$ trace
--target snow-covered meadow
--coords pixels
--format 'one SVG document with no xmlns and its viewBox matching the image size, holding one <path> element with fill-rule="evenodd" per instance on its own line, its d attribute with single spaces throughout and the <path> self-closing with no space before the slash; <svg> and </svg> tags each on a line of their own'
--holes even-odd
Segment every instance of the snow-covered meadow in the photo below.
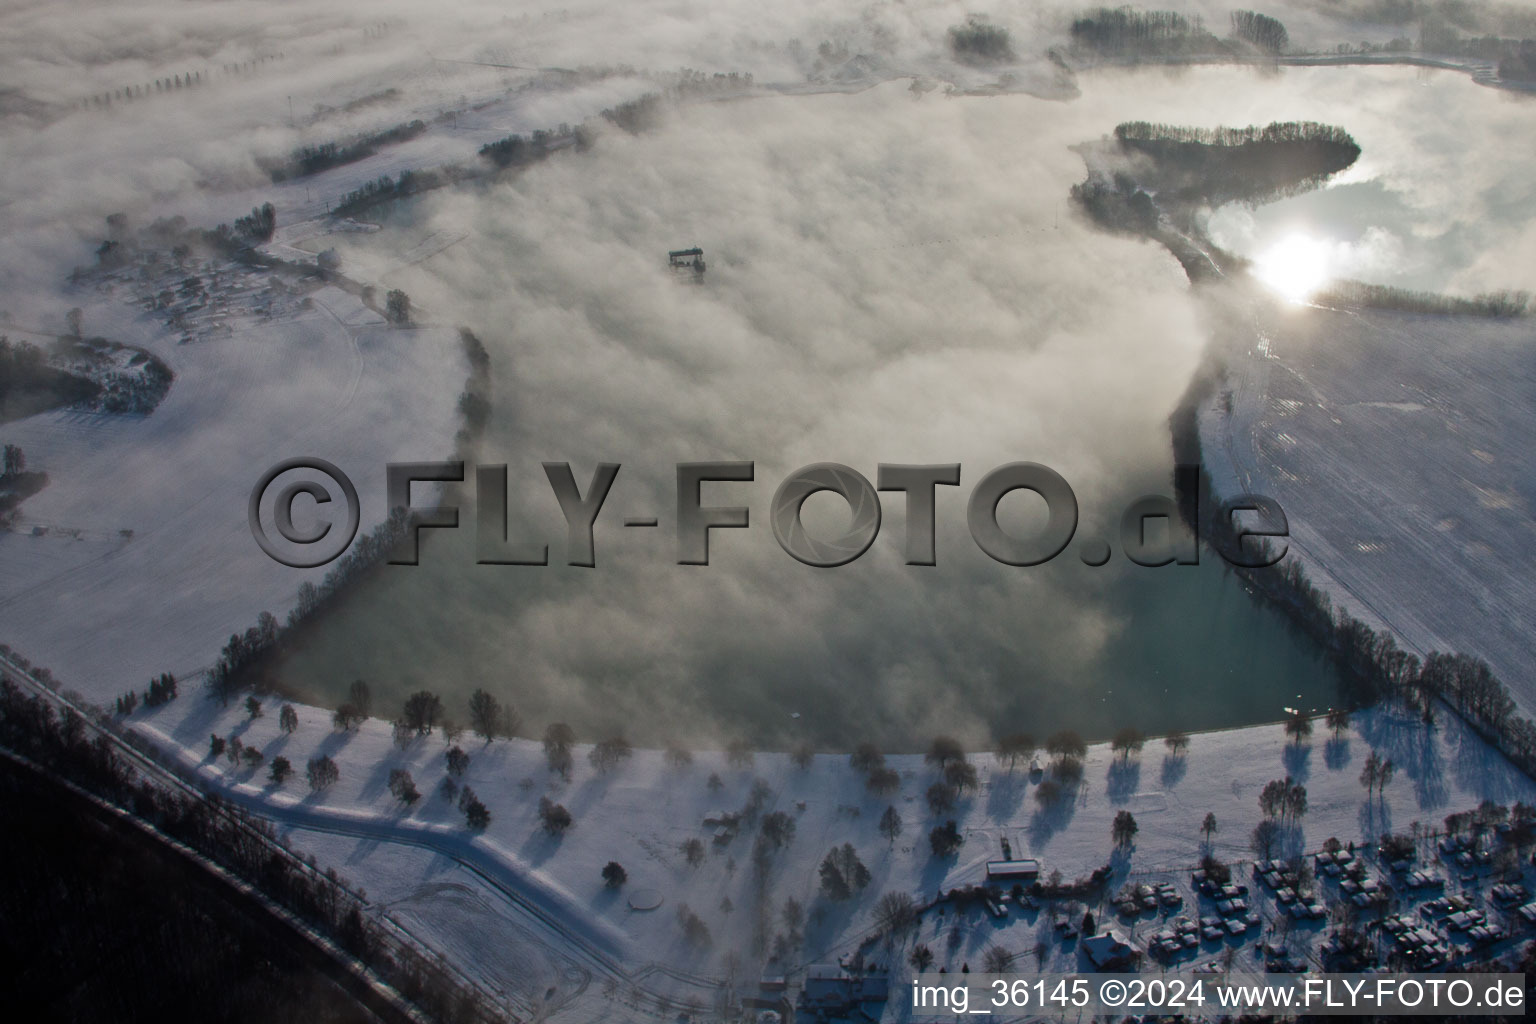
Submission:
<svg viewBox="0 0 1536 1024">
<path fill-rule="evenodd" d="M 319 456 L 339 466 L 358 486 L 364 530 L 385 517 L 385 462 L 441 458 L 452 450 L 459 421 L 455 403 L 468 371 L 456 331 L 449 327 L 398 328 L 385 325 L 352 295 L 331 286 L 314 293 L 310 309 L 271 320 L 231 313 L 226 334 L 183 345 L 158 315 L 137 310 L 124 295 L 79 296 L 90 332 L 144 347 L 162 359 L 177 376 L 164 402 L 148 417 L 56 410 L 5 425 L 0 435 L 25 450 L 30 468 L 48 473 L 48 486 L 25 502 L 16 528 L 0 533 L 0 609 L 10 641 L 101 702 L 162 672 L 190 675 L 212 665 L 226 637 L 250 627 L 263 610 L 285 616 L 302 581 L 319 579 L 325 570 L 300 571 L 274 562 L 257 547 L 244 514 L 250 492 L 265 469 L 290 456 Z"/>
<path fill-rule="evenodd" d="M 1182 756 L 1155 740 L 1127 759 L 1102 744 L 1091 746 L 1077 793 L 1057 806 L 1041 806 L 1029 768 L 973 753 L 981 785 L 949 815 L 930 814 L 923 796 L 935 773 L 917 754 L 889 758 L 902 783 L 892 796 L 873 796 L 843 755 L 819 755 L 803 770 L 785 754 L 758 753 L 749 766 L 732 766 L 721 752 L 698 752 L 687 767 L 670 766 L 662 751 L 640 750 L 609 773 L 594 770 L 580 745 L 569 781 L 550 773 L 537 741 L 457 739 L 471 762 L 458 784 L 472 787 L 493 816 L 483 833 L 470 831 L 455 803 L 441 794 L 448 743 L 438 732 L 398 748 L 387 722 L 370 719 L 354 732 L 337 731 L 325 710 L 298 706 L 299 727 L 290 736 L 279 728 L 280 700 L 268 700 L 257 719 L 193 690 L 161 709 L 140 710 L 130 725 L 179 755 L 215 788 L 273 818 L 292 842 L 367 890 L 378 909 L 524 1005 L 534 1005 L 547 984 L 560 989 L 556 1002 L 596 993 L 612 978 L 624 994 L 639 976 L 646 991 L 705 1000 L 733 965 L 755 978 L 782 932 L 782 904 L 794 897 L 810 911 L 803 942 L 790 946 L 788 967 L 848 956 L 875 927 L 874 905 L 883 892 L 907 892 L 924 904 L 943 890 L 985 881 L 985 861 L 1001 858 L 1003 843 L 1070 879 L 1113 861 L 1112 889 L 1127 881 L 1172 879 L 1188 893 L 1188 871 L 1206 851 L 1231 862 L 1252 861 L 1249 833 L 1262 816 L 1256 799 L 1264 783 L 1289 776 L 1307 787 L 1309 808 L 1291 847 L 1316 851 L 1327 837 L 1357 843 L 1391 832 L 1439 829 L 1445 816 L 1490 801 L 1536 801 L 1536 786 L 1447 714 L 1433 728 L 1388 707 L 1364 712 L 1336 739 L 1323 728 L 1298 745 L 1276 725 L 1194 735 Z M 1047 964 L 1074 970 L 1076 950 L 1050 936 L 1050 918 L 1013 912 L 1007 919 L 967 918 L 958 943 L 947 934 L 955 918 L 928 917 L 916 935 L 956 969 L 995 944 L 1020 954 L 1044 944 Z M 770 790 L 760 813 L 786 812 L 795 823 L 794 840 L 773 856 L 762 888 L 752 858 L 753 827 L 718 845 L 705 818 L 744 807 L 758 779 Z M 817 867 L 831 846 L 852 842 L 873 876 L 866 890 L 844 904 L 819 896 Z M 260 770 L 209 756 L 210 735 L 234 736 L 271 758 L 288 757 L 297 773 L 279 788 Z M 955 858 L 933 858 L 927 832 L 945 817 L 954 817 L 966 840 Z M 1372 750 L 1398 767 L 1384 794 L 1366 794 L 1359 771 Z M 543 832 L 536 807 L 545 795 L 569 809 L 575 822 L 561 838 Z M 310 757 L 333 757 L 341 773 L 334 786 L 312 793 L 302 775 Z M 1121 809 L 1133 813 L 1140 828 L 1129 854 L 1114 853 L 1110 824 Z M 423 796 L 413 807 L 394 800 L 386 783 L 396 769 L 409 770 Z M 676 915 L 684 903 L 708 924 L 709 942 L 690 943 Z M 609 860 L 622 864 L 629 878 L 618 891 L 605 887 L 600 871 Z M 892 842 L 877 827 L 885 807 L 895 806 L 904 826 Z M 649 889 L 662 898 L 656 910 L 632 910 L 629 896 Z M 702 865 L 689 866 L 681 845 L 698 837 L 708 851 Z M 1199 830 L 1208 812 L 1220 826 L 1207 847 Z"/>
</svg>

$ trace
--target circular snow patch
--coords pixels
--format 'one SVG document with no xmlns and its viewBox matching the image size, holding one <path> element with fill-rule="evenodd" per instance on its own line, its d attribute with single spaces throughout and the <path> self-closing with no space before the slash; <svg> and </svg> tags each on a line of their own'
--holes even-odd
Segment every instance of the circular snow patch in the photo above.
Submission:
<svg viewBox="0 0 1536 1024">
<path fill-rule="evenodd" d="M 664 898 L 659 889 L 635 889 L 628 894 L 628 903 L 631 908 L 638 911 L 648 911 L 656 909 L 662 905 Z"/>
</svg>

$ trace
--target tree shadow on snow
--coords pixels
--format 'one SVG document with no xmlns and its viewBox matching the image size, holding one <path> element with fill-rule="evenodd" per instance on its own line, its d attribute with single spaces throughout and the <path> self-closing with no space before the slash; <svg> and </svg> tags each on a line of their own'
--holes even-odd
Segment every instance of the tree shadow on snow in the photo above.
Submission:
<svg viewBox="0 0 1536 1024">
<path fill-rule="evenodd" d="M 1347 767 L 1351 759 L 1350 744 L 1348 738 L 1337 737 L 1327 740 L 1324 749 L 1324 758 L 1326 767 L 1331 771 L 1340 771 Z"/>
<path fill-rule="evenodd" d="M 1398 773 L 1410 780 L 1418 806 L 1422 809 L 1434 809 L 1445 806 L 1450 798 L 1446 783 L 1447 767 L 1440 754 L 1434 728 L 1426 727 L 1417 714 L 1400 709 L 1384 709 L 1381 713 L 1364 717 L 1358 728 L 1361 735 L 1375 752 L 1384 759 L 1391 759 Z M 1446 728 L 1457 728 L 1448 722 Z"/>
<path fill-rule="evenodd" d="M 1301 745 L 1293 742 L 1286 745 L 1283 751 L 1282 759 L 1287 774 L 1298 783 L 1305 783 L 1310 773 L 1310 758 L 1312 750 L 1310 745 Z"/>
<path fill-rule="evenodd" d="M 1029 840 L 1031 852 L 1042 850 L 1053 836 L 1067 826 L 1073 818 L 1076 807 L 1076 793 L 1068 791 L 1063 793 L 1058 799 L 1044 805 L 1038 805 L 1026 831 Z"/>
<path fill-rule="evenodd" d="M 1028 789 L 1028 781 L 1024 775 L 1010 774 L 1000 777 L 994 776 L 989 787 L 986 809 L 988 817 L 994 821 L 1005 821 L 1016 815 Z"/>
<path fill-rule="evenodd" d="M 1141 766 L 1139 760 L 1117 759 L 1110 762 L 1106 779 L 1106 795 L 1112 804 L 1123 804 L 1138 791 Z"/>
<path fill-rule="evenodd" d="M 178 697 L 177 701 L 190 700 L 196 703 L 196 709 L 183 718 L 171 731 L 172 738 L 184 745 L 191 745 L 194 740 L 208 736 L 211 732 L 213 724 L 226 708 L 218 701 L 208 698 L 203 692 L 192 692 Z"/>
<path fill-rule="evenodd" d="M 1180 755 L 1166 755 L 1163 760 L 1160 771 L 1160 785 L 1165 791 L 1174 789 L 1183 779 L 1187 771 L 1187 757 Z"/>
<path fill-rule="evenodd" d="M 1382 835 L 1390 833 L 1392 829 L 1391 806 L 1379 797 L 1370 797 L 1362 804 L 1357 819 L 1362 837 L 1368 842 L 1373 842 Z"/>
</svg>

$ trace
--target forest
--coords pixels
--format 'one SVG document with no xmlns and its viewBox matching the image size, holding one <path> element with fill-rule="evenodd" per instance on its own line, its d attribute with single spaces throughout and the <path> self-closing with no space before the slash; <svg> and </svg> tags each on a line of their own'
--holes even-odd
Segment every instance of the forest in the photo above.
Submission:
<svg viewBox="0 0 1536 1024">
<path fill-rule="evenodd" d="M 0 423 L 20 419 L 54 408 L 95 401 L 102 391 L 100 385 L 90 379 L 69 373 L 50 365 L 43 349 L 26 342 L 12 344 L 5 336 L 0 336 Z"/>
<path fill-rule="evenodd" d="M 383 1017 L 409 1019 L 372 985 L 359 984 L 347 960 L 295 941 L 299 922 L 362 963 L 430 1019 L 473 1022 L 499 1019 L 481 992 L 466 988 L 437 962 L 372 918 L 364 895 L 290 850 L 270 824 L 200 789 L 161 759 L 156 749 L 133 734 L 114 732 L 109 718 L 92 711 L 89 718 L 50 696 L 28 694 L 8 678 L 0 679 L 0 747 L 8 770 L 27 774 L 22 790 L 51 779 L 88 805 L 151 825 L 137 833 L 170 845 L 130 855 L 122 876 L 105 870 L 98 852 L 84 868 L 102 881 L 77 893 L 62 885 L 72 861 L 46 862 L 34 851 L 69 841 L 72 830 L 92 827 L 84 816 L 60 814 L 57 800 L 29 814 L 24 800 L 5 800 L 7 851 L 26 848 L 45 874 L 17 875 L 0 897 L 8 921 L 43 916 L 50 905 L 59 922 L 50 932 L 59 945 L 48 949 L 31 940 L 26 955 L 51 965 L 39 972 L 55 989 L 81 985 L 80 962 L 96 964 L 104 991 L 82 995 L 104 1000 L 100 1012 L 58 1013 L 60 1019 L 306 1019 L 309 1008 L 332 1020 L 371 1020 L 299 975 L 293 985 L 257 990 L 241 985 L 253 967 L 259 980 L 265 962 L 281 969 L 282 947 L 327 974 Z M 272 940 L 272 929 L 283 926 L 261 902 L 246 901 L 243 922 L 184 887 L 202 865 L 217 865 L 293 919 L 283 943 Z M 164 1004 L 179 995 L 160 990 L 183 982 L 187 998 L 206 997 L 202 1012 L 175 1012 Z M 154 886 L 167 856 L 189 859 L 175 870 L 176 885 Z M 72 911 L 78 902 L 112 918 L 104 932 Z M 203 869 L 223 900 L 239 904 L 238 889 L 220 881 L 217 870 Z M 0 644 L 0 650 L 47 687 L 53 678 Z M 77 959 L 67 953 L 94 936 L 108 935 Z M 183 960 L 204 962 L 211 974 L 203 975 Z M 284 1002 L 299 1013 L 273 1013 L 273 1006 Z M 43 995 L 60 1001 L 67 996 L 51 990 Z M 262 944 L 244 944 L 265 930 Z M 177 905 L 176 892 L 196 905 Z M 28 934 L 25 929 L 6 928 L 6 935 Z M 249 1007 L 229 1004 L 231 994 Z"/>
<path fill-rule="evenodd" d="M 0 915 L 8 924 L 0 933 L 0 954 L 10 966 L 10 998 L 50 1019 L 141 1021 L 208 1019 L 242 1022 L 301 1019 L 322 1024 L 378 1021 L 317 967 L 306 943 L 239 894 L 228 890 L 163 847 L 137 834 L 65 787 L 0 756 L 0 839 L 8 882 L 0 891 Z"/>
<path fill-rule="evenodd" d="M 265 163 L 265 167 L 274 183 L 310 175 L 370 157 L 381 147 L 407 141 L 420 135 L 428 129 L 426 123 L 418 119 L 343 142 L 329 142 L 296 148 L 285 161 Z"/>
<path fill-rule="evenodd" d="M 1191 19 L 1172 11 L 1145 11 L 1125 6 L 1117 8 L 1102 7 L 1081 12 L 1070 24 L 1070 34 L 1074 48 L 1105 56 L 1166 56 L 1224 52 L 1226 46 L 1206 29 L 1198 17 Z"/>
<path fill-rule="evenodd" d="M 1182 202 L 1261 202 L 1309 188 L 1355 163 L 1361 148 L 1344 129 L 1314 122 L 1278 122 L 1262 127 L 1199 129 L 1144 122 L 1129 122 L 1118 125 L 1113 133 L 1123 153 L 1148 158 L 1134 171 L 1139 186 Z"/>
</svg>

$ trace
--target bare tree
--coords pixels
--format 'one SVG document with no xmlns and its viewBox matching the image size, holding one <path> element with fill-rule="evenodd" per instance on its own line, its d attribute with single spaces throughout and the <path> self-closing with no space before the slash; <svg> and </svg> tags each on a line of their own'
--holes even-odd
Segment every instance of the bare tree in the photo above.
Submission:
<svg viewBox="0 0 1536 1024">
<path fill-rule="evenodd" d="M 892 845 L 903 829 L 904 825 L 901 815 L 893 805 L 888 805 L 879 822 L 879 829 L 888 839 Z"/>
<path fill-rule="evenodd" d="M 986 974 L 1005 974 L 1009 972 L 1016 957 L 1000 946 L 992 945 L 985 950 L 982 961 L 982 972 Z"/>
<path fill-rule="evenodd" d="M 1258 823 L 1253 830 L 1250 837 L 1250 844 L 1255 855 L 1262 859 L 1271 859 L 1274 848 L 1280 837 L 1280 828 L 1273 819 L 1266 818 Z"/>
<path fill-rule="evenodd" d="M 884 754 L 873 743 L 859 743 L 849 757 L 849 765 L 855 771 L 867 776 L 873 772 L 884 768 L 886 760 Z"/>
<path fill-rule="evenodd" d="M 866 781 L 867 788 L 872 792 L 878 795 L 888 795 L 899 789 L 901 780 L 900 774 L 893 768 L 883 767 L 870 773 Z"/>
<path fill-rule="evenodd" d="M 499 736 L 511 736 L 514 732 L 511 719 L 516 717 L 516 713 L 504 706 L 491 694 L 483 689 L 476 689 L 469 699 L 469 714 L 471 729 L 488 743 Z"/>
<path fill-rule="evenodd" d="M 1126 727 L 1118 731 L 1112 739 L 1111 744 L 1112 751 L 1121 755 L 1123 760 L 1127 760 L 1132 752 L 1139 753 L 1144 744 L 1144 737 L 1140 731 L 1132 727 Z"/>
<path fill-rule="evenodd" d="M 755 756 L 753 749 L 745 740 L 734 740 L 727 745 L 725 753 L 727 762 L 731 767 L 743 769 L 753 767 Z"/>
<path fill-rule="evenodd" d="M 538 806 L 538 813 L 541 825 L 545 832 L 554 836 L 561 836 L 572 825 L 573 820 L 568 810 L 561 805 L 552 801 L 547 797 L 541 797 Z"/>
<path fill-rule="evenodd" d="M 558 773 L 564 778 L 569 778 L 572 764 L 571 748 L 575 741 L 575 735 L 570 726 L 564 723 L 557 722 L 549 725 L 544 733 L 543 745 L 549 770 Z"/>
<path fill-rule="evenodd" d="M 957 796 L 955 789 L 944 782 L 940 781 L 932 784 L 926 792 L 926 800 L 931 812 L 937 816 L 953 810 Z"/>
<path fill-rule="evenodd" d="M 942 771 L 950 762 L 964 760 L 964 752 L 959 742 L 951 736 L 939 736 L 933 740 L 928 751 L 925 755 L 925 761 Z"/>
<path fill-rule="evenodd" d="M 906 892 L 892 891 L 881 896 L 874 907 L 874 918 L 877 928 L 887 934 L 894 937 L 906 932 L 916 925 L 918 918 L 916 903 L 912 896 Z"/>
<path fill-rule="evenodd" d="M 996 756 L 998 760 L 1007 760 L 1010 774 L 1014 769 L 1018 761 L 1032 756 L 1036 748 L 1036 743 L 1034 737 L 1027 733 L 1020 732 L 1008 734 L 1000 739 Z"/>
<path fill-rule="evenodd" d="M 1086 755 L 1087 747 L 1086 743 L 1078 733 L 1072 730 L 1063 730 L 1053 734 L 1046 740 L 1046 751 L 1060 762 L 1069 758 L 1081 758 Z"/>
<path fill-rule="evenodd" d="M 388 777 L 388 787 L 392 795 L 399 801 L 408 805 L 416 802 L 419 798 L 420 794 L 409 771 L 402 769 L 392 769 Z"/>
<path fill-rule="evenodd" d="M 1128 848 L 1133 842 L 1139 827 L 1133 815 L 1128 810 L 1120 810 L 1116 815 L 1112 824 L 1112 837 L 1116 846 L 1122 849 Z"/>
<path fill-rule="evenodd" d="M 372 698 L 370 686 L 363 679 L 356 679 L 350 685 L 347 699 L 356 709 L 359 714 L 365 718 L 371 716 L 372 710 Z"/>
<path fill-rule="evenodd" d="M 334 761 L 327 755 L 308 761 L 307 770 L 307 779 L 312 791 L 319 791 L 328 787 L 336 782 L 339 778 L 339 770 Z"/>
<path fill-rule="evenodd" d="M 1312 721 L 1302 710 L 1296 709 L 1285 722 L 1285 733 L 1292 738 L 1297 745 L 1312 734 Z"/>
<path fill-rule="evenodd" d="M 443 712 L 442 702 L 438 696 L 427 690 L 421 690 L 407 697 L 403 706 L 401 721 L 419 736 L 431 734 Z"/>
<path fill-rule="evenodd" d="M 908 962 L 918 974 L 925 973 L 934 962 L 934 955 L 927 945 L 921 944 L 916 944 L 909 955 Z"/>
<path fill-rule="evenodd" d="M 950 762 L 944 766 L 943 773 L 944 782 L 957 792 L 973 792 L 979 788 L 978 774 L 974 765 L 964 759 Z"/>
<path fill-rule="evenodd" d="M 614 736 L 596 743 L 589 755 L 589 761 L 598 772 L 605 773 L 617 766 L 620 761 L 629 758 L 632 754 L 631 745 L 621 736 Z"/>
</svg>

